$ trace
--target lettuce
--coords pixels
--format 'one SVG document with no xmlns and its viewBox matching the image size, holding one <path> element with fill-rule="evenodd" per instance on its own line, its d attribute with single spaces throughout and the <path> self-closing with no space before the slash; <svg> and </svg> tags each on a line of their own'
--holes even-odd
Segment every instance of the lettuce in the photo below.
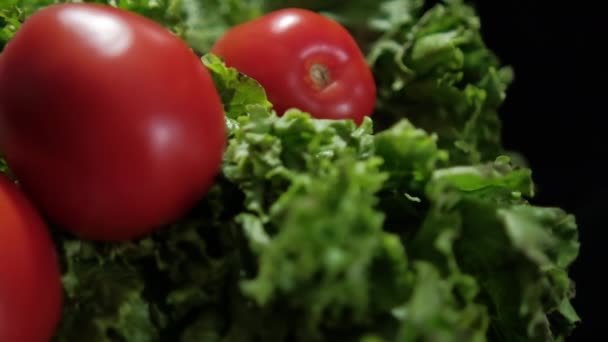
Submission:
<svg viewBox="0 0 608 342">
<path fill-rule="evenodd" d="M 561 209 L 533 205 L 535 189 L 531 171 L 508 157 L 501 144 L 498 111 L 513 75 L 483 43 L 475 10 L 461 1 L 454 0 L 431 6 L 420 0 L 342 1 L 182 0 L 111 0 L 103 2 L 141 13 L 165 25 L 203 55 L 202 61 L 211 73 L 225 108 L 229 139 L 220 175 L 208 195 L 184 218 L 141 240 L 121 243 L 84 242 L 52 226 L 62 266 L 66 302 L 56 341 L 220 341 L 224 342 L 341 341 L 378 342 L 391 341 L 563 341 L 581 321 L 570 302 L 576 290 L 568 272 L 580 249 L 575 217 Z M 366 53 L 378 84 L 379 103 L 376 112 L 358 127 L 349 121 L 318 120 L 296 109 L 278 117 L 259 83 L 224 65 L 221 59 L 205 52 L 225 29 L 274 9 L 288 6 L 308 7 L 340 21 L 353 32 Z M 0 11 L 0 41 L 5 44 L 31 12 L 54 1 L 10 0 Z M 0 172 L 9 171 L 0 158 Z"/>
</svg>

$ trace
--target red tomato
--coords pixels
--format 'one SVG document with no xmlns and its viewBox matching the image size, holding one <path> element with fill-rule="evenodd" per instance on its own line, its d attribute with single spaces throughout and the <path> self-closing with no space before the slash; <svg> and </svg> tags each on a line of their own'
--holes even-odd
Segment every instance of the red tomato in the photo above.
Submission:
<svg viewBox="0 0 608 342">
<path fill-rule="evenodd" d="M 62 300 L 62 290 L 58 262 L 53 245 L 45 225 L 38 213 L 18 188 L 4 176 L 0 174 L 0 341 L 41 342 L 48 342 L 53 334 L 61 314 Z"/>
<path fill-rule="evenodd" d="M 284 9 L 266 15 L 228 30 L 216 43 L 212 50 L 213 53 L 223 58 L 227 64 L 255 79 L 262 84 L 279 115 L 289 108 L 296 107 L 318 118 L 339 119 L 351 119 L 360 124 L 365 115 L 371 115 L 376 101 L 376 86 L 371 72 L 360 49 L 348 31 L 335 21 L 313 12 L 300 9 Z"/>
<path fill-rule="evenodd" d="M 160 25 L 139 15 L 107 6 L 88 4 L 52 5 L 31 16 L 5 48 L 0 61 L 0 149 L 26 192 L 51 220 L 84 238 L 100 240 L 120 240 L 137 238 L 183 215 L 209 188 L 219 169 L 225 142 L 225 125 L 222 105 L 209 73 L 188 46 Z"/>
</svg>

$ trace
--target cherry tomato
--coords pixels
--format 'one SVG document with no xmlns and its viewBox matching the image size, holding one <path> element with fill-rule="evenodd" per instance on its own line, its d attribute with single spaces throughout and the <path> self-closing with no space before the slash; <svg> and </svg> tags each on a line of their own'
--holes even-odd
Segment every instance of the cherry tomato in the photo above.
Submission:
<svg viewBox="0 0 608 342">
<path fill-rule="evenodd" d="M 227 65 L 235 68 L 260 82 L 279 115 L 289 108 L 298 108 L 318 118 L 335 119 L 352 119 L 359 124 L 366 115 L 371 115 L 376 101 L 376 86 L 371 72 L 360 49 L 348 31 L 337 22 L 311 11 L 300 9 L 286 9 L 277 11 L 229 29 L 216 43 L 212 50 L 213 53 L 223 58 Z"/>
<path fill-rule="evenodd" d="M 136 14 L 108 6 L 89 4 L 62 4 L 47 7 L 31 16 L 5 48 L 0 60 L 0 150 L 5 154 L 7 162 L 29 196 L 50 220 L 84 238 L 100 240 L 120 240 L 138 238 L 182 216 L 206 193 L 219 169 L 225 142 L 225 124 L 221 102 L 208 71 L 188 46 L 159 24 Z"/>
<path fill-rule="evenodd" d="M 58 263 L 54 248 L 46 227 L 38 213 L 21 191 L 4 176 L 0 174 L 0 341 L 47 342 L 52 337 L 61 314 L 62 300 L 62 289 Z"/>
</svg>

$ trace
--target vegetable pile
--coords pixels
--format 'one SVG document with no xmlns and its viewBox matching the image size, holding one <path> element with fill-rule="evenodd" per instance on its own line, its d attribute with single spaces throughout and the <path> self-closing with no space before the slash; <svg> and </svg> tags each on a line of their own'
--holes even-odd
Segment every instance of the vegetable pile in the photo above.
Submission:
<svg viewBox="0 0 608 342">
<path fill-rule="evenodd" d="M 28 20 L 51 8 L 52 0 L 7 0 L 0 10 L 0 149 L 0 171 L 15 180 L 39 211 L 49 229 L 14 184 L 0 180 L 0 337 L 38 342 L 46 332 L 56 341 L 220 341 L 224 342 L 343 341 L 372 342 L 405 341 L 564 341 L 580 321 L 571 303 L 575 287 L 567 272 L 580 251 L 575 217 L 559 208 L 535 206 L 532 173 L 521 157 L 501 147 L 499 109 L 514 74 L 484 44 L 476 11 L 463 1 L 447 0 L 435 5 L 419 0 L 306 1 L 290 0 L 114 0 L 89 1 L 120 8 L 140 40 L 120 62 L 107 34 L 69 41 L 57 22 L 86 28 L 96 25 L 52 12 L 28 28 Z M 59 272 L 44 264 L 55 257 L 42 245 L 50 231 L 61 272 L 62 306 L 47 277 Z M 295 6 L 319 13 L 286 11 L 280 25 L 251 25 Z M 308 43 L 322 51 L 303 72 L 297 58 L 315 53 Z M 49 287 L 32 286 L 15 295 L 16 282 L 49 282 Z M 277 32 L 302 22 L 309 28 L 281 38 Z M 84 53 L 101 46 L 113 47 L 97 53 L 106 57 L 95 61 Z M 290 55 L 272 55 L 278 44 L 289 44 Z M 60 304 L 63 312 L 54 329 L 52 313 Z M 48 301 L 32 301 L 24 291 L 36 292 Z M 300 81 L 320 91 L 320 98 L 302 88 Z M 97 28 L 115 25 L 111 20 L 97 20 Z M 336 61 L 322 56 L 336 47 Z M 372 72 L 374 85 L 368 84 L 366 64 Z M 287 104 L 292 98 L 308 108 Z"/>
</svg>

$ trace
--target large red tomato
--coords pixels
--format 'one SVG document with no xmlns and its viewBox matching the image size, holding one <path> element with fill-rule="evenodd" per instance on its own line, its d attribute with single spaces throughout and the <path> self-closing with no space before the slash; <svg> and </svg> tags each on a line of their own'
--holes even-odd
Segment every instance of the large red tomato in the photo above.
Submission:
<svg viewBox="0 0 608 342">
<path fill-rule="evenodd" d="M 228 30 L 216 43 L 211 52 L 222 57 L 227 64 L 252 77 L 262 84 L 279 115 L 289 108 L 296 107 L 318 118 L 341 119 L 351 119 L 360 124 L 365 115 L 371 115 L 376 102 L 376 92 L 375 81 L 362 53 L 354 40 L 347 30 L 335 21 L 313 12 L 300 9 L 283 9 L 266 15 Z"/>
<path fill-rule="evenodd" d="M 222 105 L 209 73 L 188 46 L 160 25 L 139 15 L 107 6 L 88 4 L 62 4 L 48 7 L 32 15 L 8 44 L 0 57 L 0 150 L 27 193 L 51 220 L 85 238 L 104 240 L 119 240 L 139 237 L 183 215 L 209 188 L 220 166 L 225 140 L 225 126 Z"/>
<path fill-rule="evenodd" d="M 36 210 L 15 185 L 4 176 L 0 174 L 0 341 L 39 342 L 48 342 L 52 336 L 61 314 L 62 292 L 59 268 L 53 245 L 45 225 Z"/>
</svg>

